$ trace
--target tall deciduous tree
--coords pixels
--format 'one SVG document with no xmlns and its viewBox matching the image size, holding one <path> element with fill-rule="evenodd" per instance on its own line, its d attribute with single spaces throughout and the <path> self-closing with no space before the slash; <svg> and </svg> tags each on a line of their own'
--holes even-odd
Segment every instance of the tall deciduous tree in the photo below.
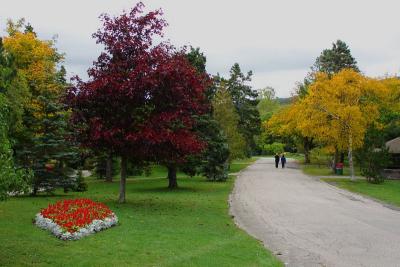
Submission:
<svg viewBox="0 0 400 267">
<path fill-rule="evenodd" d="M 225 88 L 223 82 L 217 92 L 215 97 L 213 101 L 214 117 L 219 123 L 227 139 L 230 153 L 229 158 L 231 162 L 233 159 L 242 158 L 246 156 L 246 143 L 244 138 L 241 134 L 239 130 L 240 117 L 238 115 L 232 101 L 232 98 L 228 90 Z"/>
<path fill-rule="evenodd" d="M 264 121 L 268 120 L 273 114 L 275 112 L 279 109 L 279 103 L 275 95 L 275 91 L 274 88 L 270 87 L 266 87 L 260 90 L 259 91 L 259 97 L 258 95 L 259 102 L 257 106 L 260 116 L 261 120 Z"/>
<path fill-rule="evenodd" d="M 8 36 L 4 38 L 4 49 L 12 58 L 16 72 L 14 82 L 8 89 L 8 94 L 20 97 L 12 99 L 19 105 L 21 112 L 21 126 L 13 130 L 14 148 L 17 164 L 34 171 L 33 187 L 33 193 L 37 192 L 40 187 L 52 190 L 57 186 L 65 187 L 67 179 L 63 172 L 66 163 L 76 154 L 71 150 L 74 146 L 66 139 L 67 123 L 66 125 L 68 115 L 60 101 L 66 89 L 65 74 L 65 68 L 58 69 L 58 65 L 62 62 L 63 56 L 56 49 L 54 40 L 40 40 L 29 24 L 25 25 L 24 19 L 17 22 L 8 21 Z M 53 166 L 50 171 L 49 165 Z"/>
<path fill-rule="evenodd" d="M 9 192 L 25 192 L 29 189 L 32 176 L 30 172 L 23 170 L 15 168 L 14 164 L 13 153 L 11 147 L 11 143 L 9 139 L 9 126 L 11 125 L 9 104 L 4 94 L 0 92 L 0 201 L 6 199 Z"/>
<path fill-rule="evenodd" d="M 12 146 L 12 135 L 22 130 L 23 126 L 22 116 L 24 112 L 24 107 L 27 102 L 28 95 L 26 82 L 18 71 L 14 63 L 14 59 L 11 54 L 6 51 L 3 46 L 2 39 L 0 37 L 0 200 L 6 199 L 9 192 L 21 192 L 28 191 L 32 177 L 30 172 L 16 168 L 14 162 Z"/>
<path fill-rule="evenodd" d="M 201 152 L 205 146 L 193 129 L 197 125 L 193 115 L 203 115 L 209 108 L 205 100 L 205 91 L 210 81 L 207 75 L 201 74 L 189 63 L 184 53 L 175 50 L 172 46 L 165 43 L 153 44 L 153 39 L 161 37 L 163 29 L 166 25 L 165 20 L 161 18 L 162 12 L 158 10 L 143 14 L 143 3 L 138 3 L 132 10 L 117 17 L 102 15 L 103 28 L 93 35 L 105 48 L 92 68 L 88 71 L 90 81 L 84 82 L 77 78 L 77 85 L 70 90 L 68 102 L 73 111 L 73 121 L 78 125 L 82 143 L 96 150 L 105 149 L 121 157 L 121 180 L 119 202 L 125 202 L 126 175 L 128 158 L 139 163 L 143 161 L 153 161 L 166 165 L 168 169 L 169 188 L 177 188 L 176 168 L 187 156 Z"/>
<path fill-rule="evenodd" d="M 2 38 L 0 38 L 0 93 L 3 93 L 6 98 L 9 104 L 9 112 L 10 120 L 14 122 L 10 127 L 9 132 L 10 138 L 15 138 L 15 135 L 19 133 L 23 130 L 23 116 L 25 109 L 29 102 L 31 96 L 29 91 L 27 82 L 23 74 L 17 67 L 15 63 L 15 60 L 11 53 L 5 50 L 3 43 Z"/>
<path fill-rule="evenodd" d="M 296 83 L 296 93 L 301 99 L 307 95 L 309 86 L 315 81 L 317 73 L 321 72 L 326 73 L 329 77 L 339 72 L 344 69 L 351 69 L 359 73 L 359 69 L 357 65 L 357 61 L 355 59 L 351 54 L 350 50 L 346 43 L 338 39 L 336 42 L 332 44 L 332 48 L 323 50 L 320 55 L 316 59 L 314 64 L 311 68 L 311 71 L 304 80 L 303 83 Z M 337 146 L 335 149 L 334 163 L 332 167 L 335 168 L 337 162 L 339 162 L 339 149 Z M 308 142 L 308 138 L 306 137 L 302 139 L 304 139 L 306 145 Z M 344 154 L 341 152 L 341 161 L 343 161 Z"/>
<path fill-rule="evenodd" d="M 298 98 L 294 103 L 280 110 L 273 115 L 269 120 L 264 122 L 263 125 L 269 133 L 278 136 L 284 137 L 293 136 L 301 140 L 303 145 L 304 152 L 305 164 L 310 163 L 310 150 L 312 149 L 313 143 L 314 138 L 310 128 L 305 127 L 301 127 L 300 120 L 296 117 L 303 112 L 303 108 L 300 104 Z"/>
<path fill-rule="evenodd" d="M 353 156 L 352 158 L 353 150 L 362 146 L 363 144 L 365 133 L 369 125 L 376 123 L 379 118 L 379 110 L 380 102 L 385 101 L 388 91 L 381 81 L 365 77 L 353 70 L 349 69 L 345 69 L 329 78 L 328 74 L 322 73 L 318 74 L 316 80 L 309 88 L 309 94 L 300 103 L 302 112 L 297 117 L 300 122 L 300 128 L 310 129 L 313 136 L 320 141 L 326 144 L 330 144 L 343 150 L 348 150 L 351 173 L 352 179 L 354 179 Z"/>
</svg>

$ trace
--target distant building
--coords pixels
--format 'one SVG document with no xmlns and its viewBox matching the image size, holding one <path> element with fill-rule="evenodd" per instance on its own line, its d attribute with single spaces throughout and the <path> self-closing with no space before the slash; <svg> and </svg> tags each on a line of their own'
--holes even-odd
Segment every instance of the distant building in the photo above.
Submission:
<svg viewBox="0 0 400 267">
<path fill-rule="evenodd" d="M 400 179 L 400 137 L 398 137 L 394 139 L 387 142 L 386 141 L 386 146 L 388 149 L 390 154 L 391 160 L 390 166 L 387 167 L 387 169 L 384 169 L 383 174 L 386 178 L 391 179 Z"/>
<path fill-rule="evenodd" d="M 389 152 L 391 155 L 391 160 L 392 160 L 390 168 L 396 169 L 400 169 L 400 137 L 395 138 L 387 142 L 386 143 L 386 147 L 388 148 Z"/>
</svg>

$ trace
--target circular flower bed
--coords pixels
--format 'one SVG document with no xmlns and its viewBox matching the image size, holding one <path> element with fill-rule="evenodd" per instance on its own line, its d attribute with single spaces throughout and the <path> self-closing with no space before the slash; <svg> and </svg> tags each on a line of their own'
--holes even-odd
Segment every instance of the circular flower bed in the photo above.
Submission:
<svg viewBox="0 0 400 267">
<path fill-rule="evenodd" d="M 36 214 L 35 223 L 38 227 L 51 231 L 57 237 L 64 240 L 76 240 L 91 234 L 113 226 L 118 223 L 118 218 L 105 204 L 93 201 L 89 199 L 75 199 L 71 200 L 62 200 L 50 205 L 46 208 L 42 209 L 40 213 Z"/>
</svg>

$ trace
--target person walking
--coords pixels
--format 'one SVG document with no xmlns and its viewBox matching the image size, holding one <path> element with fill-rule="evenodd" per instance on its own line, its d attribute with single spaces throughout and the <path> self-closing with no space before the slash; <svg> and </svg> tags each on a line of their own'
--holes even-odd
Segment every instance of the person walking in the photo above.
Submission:
<svg viewBox="0 0 400 267">
<path fill-rule="evenodd" d="M 286 160 L 285 155 L 283 152 L 280 160 L 281 160 L 282 169 L 283 168 L 285 168 Z"/>
<path fill-rule="evenodd" d="M 278 153 L 276 153 L 275 158 L 275 164 L 276 168 L 278 168 L 280 159 L 280 157 Z"/>
</svg>

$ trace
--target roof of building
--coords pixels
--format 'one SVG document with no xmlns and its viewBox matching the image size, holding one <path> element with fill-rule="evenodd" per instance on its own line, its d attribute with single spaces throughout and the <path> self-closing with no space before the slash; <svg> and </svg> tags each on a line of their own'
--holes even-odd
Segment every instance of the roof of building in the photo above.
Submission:
<svg viewBox="0 0 400 267">
<path fill-rule="evenodd" d="M 400 153 L 400 137 L 398 137 L 396 138 L 391 140 L 387 142 L 386 141 L 386 146 L 389 150 L 390 153 L 396 153 L 394 154 Z"/>
</svg>

